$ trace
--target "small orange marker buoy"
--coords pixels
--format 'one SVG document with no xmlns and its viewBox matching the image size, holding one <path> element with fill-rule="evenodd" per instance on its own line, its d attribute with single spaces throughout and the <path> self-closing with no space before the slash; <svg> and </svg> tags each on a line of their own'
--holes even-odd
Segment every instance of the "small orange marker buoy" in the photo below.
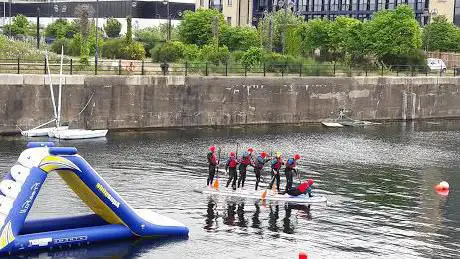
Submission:
<svg viewBox="0 0 460 259">
<path fill-rule="evenodd" d="M 444 191 L 449 190 L 449 186 L 450 187 L 448 183 L 445 181 L 440 182 L 438 185 L 435 186 L 436 191 Z"/>
<path fill-rule="evenodd" d="M 443 196 L 447 196 L 449 193 L 449 185 L 446 181 L 442 181 L 437 185 L 435 187 L 436 193 Z"/>
<path fill-rule="evenodd" d="M 308 259 L 307 253 L 303 251 L 299 252 L 299 259 Z"/>
</svg>

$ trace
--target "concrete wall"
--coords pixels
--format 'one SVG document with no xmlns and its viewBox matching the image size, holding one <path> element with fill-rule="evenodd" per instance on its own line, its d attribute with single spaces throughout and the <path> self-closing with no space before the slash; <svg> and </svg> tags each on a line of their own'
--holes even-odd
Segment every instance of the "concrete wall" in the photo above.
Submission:
<svg viewBox="0 0 460 259">
<path fill-rule="evenodd" d="M 328 117 L 339 108 L 344 108 L 352 111 L 352 117 L 359 119 L 375 120 L 423 119 L 427 118 L 460 117 L 460 99 L 459 88 L 460 78 L 440 77 L 423 77 L 413 78 L 395 77 L 323 78 L 314 77 L 298 78 L 228 77 L 137 76 L 66 76 L 64 79 L 62 112 L 64 121 L 70 121 L 71 127 L 104 128 L 114 129 L 121 128 L 179 127 L 209 125 L 227 125 L 273 123 L 295 123 L 319 121 Z M 21 128 L 30 128 L 54 118 L 47 77 L 42 75 L 0 75 L 0 131 L 14 130 L 18 124 Z M 55 77 L 55 87 L 59 83 Z"/>
</svg>

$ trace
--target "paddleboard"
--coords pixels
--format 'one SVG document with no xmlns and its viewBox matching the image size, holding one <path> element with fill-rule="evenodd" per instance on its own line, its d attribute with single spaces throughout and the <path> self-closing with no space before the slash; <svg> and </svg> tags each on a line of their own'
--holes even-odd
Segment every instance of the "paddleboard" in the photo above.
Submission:
<svg viewBox="0 0 460 259">
<path fill-rule="evenodd" d="M 222 195 L 220 196 L 236 197 L 250 199 L 262 199 L 262 194 L 265 190 L 264 189 L 256 191 L 254 190 L 243 190 L 239 189 L 235 190 L 227 189 L 221 189 L 217 190 L 207 187 L 203 188 L 198 188 L 193 191 L 204 194 Z M 274 193 L 270 190 L 267 190 L 267 195 L 265 196 L 265 200 L 270 201 L 281 201 L 291 203 L 304 204 L 323 203 L 327 202 L 327 198 L 323 196 L 314 195 L 312 198 L 308 197 L 308 195 L 291 196 L 287 194 L 281 195 L 283 194 Z"/>
</svg>

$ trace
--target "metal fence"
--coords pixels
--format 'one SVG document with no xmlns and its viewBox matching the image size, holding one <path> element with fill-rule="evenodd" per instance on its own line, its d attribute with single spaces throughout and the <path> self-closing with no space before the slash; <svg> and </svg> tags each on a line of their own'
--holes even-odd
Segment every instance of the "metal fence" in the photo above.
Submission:
<svg viewBox="0 0 460 259">
<path fill-rule="evenodd" d="M 79 74 L 110 75 L 182 75 L 189 76 L 193 75 L 210 76 L 283 76 L 300 77 L 314 76 L 337 77 L 366 76 L 455 76 L 460 75 L 460 66 L 442 70 L 431 70 L 425 66 L 412 66 L 406 65 L 387 67 L 373 67 L 365 66 L 361 67 L 353 66 L 345 66 L 334 63 L 327 63 L 311 65 L 284 63 L 262 63 L 256 66 L 247 67 L 239 63 L 234 63 L 218 64 L 199 62 L 169 63 L 154 63 L 145 61 L 115 60 L 100 60 L 97 65 L 92 61 L 86 64 L 82 64 L 76 59 L 65 59 L 63 65 L 63 74 Z M 0 73 L 31 74 L 47 74 L 47 68 L 46 60 L 27 60 L 16 58 L 18 59 L 0 59 Z M 60 60 L 49 60 L 49 65 L 51 73 L 55 74 L 59 73 L 60 67 Z"/>
</svg>

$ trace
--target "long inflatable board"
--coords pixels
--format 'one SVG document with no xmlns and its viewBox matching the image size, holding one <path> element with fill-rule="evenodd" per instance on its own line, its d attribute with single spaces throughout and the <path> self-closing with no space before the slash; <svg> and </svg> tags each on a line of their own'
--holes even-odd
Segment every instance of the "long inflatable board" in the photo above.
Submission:
<svg viewBox="0 0 460 259">
<path fill-rule="evenodd" d="M 271 190 L 267 190 L 267 195 L 265 196 L 265 200 L 270 201 L 281 201 L 290 203 L 305 204 L 323 203 L 327 202 L 327 198 L 323 196 L 317 196 L 309 197 L 303 194 L 298 196 L 291 196 L 287 194 L 282 195 L 280 194 L 273 194 Z M 264 190 L 253 191 L 243 190 L 238 189 L 234 191 L 230 189 L 223 189 L 217 190 L 207 187 L 203 188 L 198 188 L 193 190 L 198 193 L 207 194 L 212 194 L 224 196 L 244 198 L 251 199 L 262 199 L 262 194 Z"/>
</svg>

